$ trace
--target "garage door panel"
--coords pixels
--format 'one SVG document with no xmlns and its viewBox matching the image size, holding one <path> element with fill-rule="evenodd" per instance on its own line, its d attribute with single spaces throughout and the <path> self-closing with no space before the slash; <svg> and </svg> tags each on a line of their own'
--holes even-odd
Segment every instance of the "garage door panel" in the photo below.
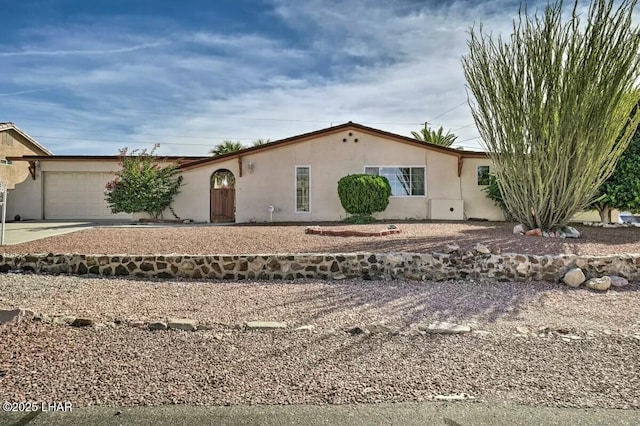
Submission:
<svg viewBox="0 0 640 426">
<path fill-rule="evenodd" d="M 112 214 L 104 197 L 106 183 L 114 179 L 111 173 L 95 172 L 44 172 L 45 219 L 130 219 L 132 215 L 126 213 Z"/>
</svg>

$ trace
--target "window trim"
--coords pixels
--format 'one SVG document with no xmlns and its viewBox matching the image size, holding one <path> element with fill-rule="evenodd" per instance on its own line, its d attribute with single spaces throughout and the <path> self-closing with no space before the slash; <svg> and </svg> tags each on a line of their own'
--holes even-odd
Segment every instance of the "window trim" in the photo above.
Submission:
<svg viewBox="0 0 640 426">
<path fill-rule="evenodd" d="M 298 213 L 302 214 L 308 214 L 312 212 L 311 187 L 311 165 L 296 165 L 294 173 L 294 211 L 297 215 Z M 298 210 L 297 199 L 298 170 L 303 168 L 308 169 L 309 177 L 309 194 L 308 192 L 309 202 L 308 200 L 309 207 L 308 211 L 304 211 Z"/>
<path fill-rule="evenodd" d="M 390 198 L 427 198 L 428 194 L 427 177 L 427 165 L 365 165 L 362 172 L 366 174 L 366 168 L 378 168 L 378 174 L 381 168 L 422 168 L 424 171 L 424 195 L 391 195 Z"/>
<path fill-rule="evenodd" d="M 490 165 L 477 165 L 476 170 L 476 186 L 481 186 L 485 187 L 490 185 L 491 167 Z M 487 184 L 481 184 L 479 181 L 478 169 L 481 167 L 486 167 L 489 169 L 487 175 L 489 180 Z"/>
</svg>

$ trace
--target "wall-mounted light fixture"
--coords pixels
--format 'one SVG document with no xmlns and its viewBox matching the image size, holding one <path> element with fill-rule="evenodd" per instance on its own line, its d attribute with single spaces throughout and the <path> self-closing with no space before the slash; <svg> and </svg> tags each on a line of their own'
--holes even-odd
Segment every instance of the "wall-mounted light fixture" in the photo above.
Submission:
<svg viewBox="0 0 640 426">
<path fill-rule="evenodd" d="M 35 162 L 35 168 L 39 170 L 41 166 L 40 167 L 40 162 L 41 161 L 37 160 Z"/>
<path fill-rule="evenodd" d="M 247 165 L 250 172 L 251 173 L 253 173 L 254 167 L 254 163 L 251 161 L 249 161 L 248 165 Z"/>
</svg>

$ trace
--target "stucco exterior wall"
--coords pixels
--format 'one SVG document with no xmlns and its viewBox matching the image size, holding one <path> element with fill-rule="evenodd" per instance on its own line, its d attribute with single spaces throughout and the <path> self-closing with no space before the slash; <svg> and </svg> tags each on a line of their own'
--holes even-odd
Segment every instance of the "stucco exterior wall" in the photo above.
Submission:
<svg viewBox="0 0 640 426">
<path fill-rule="evenodd" d="M 343 220 L 347 215 L 340 203 L 337 193 L 337 181 L 347 174 L 363 173 L 367 166 L 409 166 L 426 168 L 426 195 L 411 197 L 391 197 L 387 210 L 375 216 L 381 219 L 428 219 L 428 199 L 460 199 L 459 181 L 457 175 L 457 158 L 453 156 L 390 140 L 362 132 L 349 130 L 314 139 L 243 156 L 243 177 L 236 177 L 237 222 L 269 221 L 268 205 L 275 206 L 274 221 L 330 221 Z M 295 166 L 310 166 L 310 212 L 295 212 Z M 208 176 L 223 164 L 206 166 Z M 227 167 L 236 173 L 237 165 Z M 253 170 L 249 170 L 248 163 L 253 163 Z"/>
<path fill-rule="evenodd" d="M 30 176 L 22 182 L 16 185 L 14 189 L 8 191 L 7 198 L 7 220 L 13 220 L 16 215 L 20 215 L 21 219 L 27 219 L 40 220 L 43 216 L 43 187 L 41 179 L 33 180 Z"/>
<path fill-rule="evenodd" d="M 462 182 L 462 198 L 464 199 L 465 219 L 474 218 L 485 219 L 493 221 L 500 221 L 504 220 L 504 216 L 499 207 L 495 206 L 492 200 L 489 199 L 483 189 L 487 186 L 478 185 L 477 176 L 477 170 L 479 166 L 489 166 L 491 171 L 492 161 L 488 158 L 464 158 L 461 176 Z"/>
<path fill-rule="evenodd" d="M 231 159 L 210 166 L 187 170 L 182 173 L 184 186 L 181 188 L 181 192 L 175 197 L 172 207 L 178 216 L 183 219 L 191 219 L 197 222 L 210 222 L 210 183 L 212 174 L 217 170 L 222 169 L 230 170 L 236 178 L 236 189 L 239 182 L 239 169 L 237 159 Z M 167 210 L 162 215 L 168 219 L 173 219 L 171 212 Z M 236 210 L 239 208 L 236 200 Z"/>
<path fill-rule="evenodd" d="M 42 151 L 31 148 L 32 145 L 18 134 L 8 131 L 0 131 L 0 160 L 6 160 L 7 157 L 30 155 L 42 155 Z M 16 184 L 22 182 L 29 176 L 28 167 L 28 163 L 23 161 L 14 161 L 11 165 L 4 164 L 0 164 L 0 179 L 8 184 L 8 189 L 13 189 Z"/>
</svg>

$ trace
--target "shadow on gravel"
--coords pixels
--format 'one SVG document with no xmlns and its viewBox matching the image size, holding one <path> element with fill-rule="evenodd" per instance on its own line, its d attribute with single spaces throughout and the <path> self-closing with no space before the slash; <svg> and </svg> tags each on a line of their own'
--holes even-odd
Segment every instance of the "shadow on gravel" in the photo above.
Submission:
<svg viewBox="0 0 640 426">
<path fill-rule="evenodd" d="M 345 327 L 383 322 L 405 329 L 412 324 L 437 321 L 466 322 L 481 319 L 482 323 L 492 323 L 500 319 L 516 319 L 521 308 L 528 308 L 544 302 L 544 297 L 541 293 L 551 290 L 564 292 L 568 290 L 553 284 L 543 283 L 521 283 L 453 282 L 425 283 L 389 282 L 371 282 L 371 284 L 328 284 L 325 288 L 301 291 L 283 301 L 278 301 L 270 305 L 262 304 L 245 313 L 250 317 L 264 316 L 285 308 L 298 324 L 320 324 L 340 318 Z"/>
<path fill-rule="evenodd" d="M 436 251 L 449 242 L 456 242 L 465 250 L 469 250 L 479 243 L 491 247 L 499 247 L 503 253 L 512 252 L 522 254 L 539 255 L 613 253 L 640 253 L 640 228 L 605 228 L 577 226 L 582 235 L 580 239 L 567 239 L 524 236 L 512 233 L 513 223 L 463 222 L 457 231 L 443 235 L 405 237 L 401 234 L 392 238 L 384 237 L 359 241 L 347 240 L 341 246 L 341 252 L 407 252 L 428 253 Z M 321 243 L 311 248 L 311 252 L 335 251 L 335 239 L 340 237 L 325 237 L 326 244 Z"/>
</svg>

